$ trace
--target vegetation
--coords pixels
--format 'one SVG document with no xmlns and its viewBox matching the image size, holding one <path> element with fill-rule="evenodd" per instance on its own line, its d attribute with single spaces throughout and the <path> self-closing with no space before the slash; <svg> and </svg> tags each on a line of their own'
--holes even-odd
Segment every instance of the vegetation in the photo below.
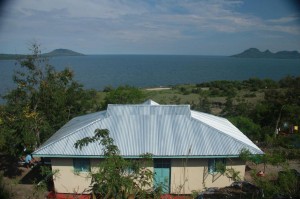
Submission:
<svg viewBox="0 0 300 199">
<path fill-rule="evenodd" d="M 0 139 L 0 149 L 8 153 L 18 155 L 25 149 L 28 151 L 32 151 L 48 138 L 69 120 L 76 116 L 87 112 L 93 110 L 93 99 L 97 92 L 90 90 L 84 90 L 82 85 L 73 80 L 73 72 L 67 68 L 62 71 L 56 71 L 53 66 L 49 65 L 46 58 L 42 57 L 38 45 L 34 44 L 32 47 L 32 54 L 23 59 L 19 60 L 17 64 L 21 67 L 16 71 L 13 77 L 16 87 L 4 96 L 6 103 L 0 110 L 0 128 L 1 132 Z"/>
<path fill-rule="evenodd" d="M 108 104 L 127 104 L 141 103 L 147 99 L 151 99 L 161 104 L 190 104 L 192 109 L 221 116 L 227 118 L 253 141 L 267 152 L 264 156 L 256 157 L 246 153 L 244 155 L 245 160 L 258 164 L 262 162 L 266 164 L 284 166 L 291 159 L 300 159 L 300 134 L 299 130 L 300 120 L 300 77 L 288 76 L 278 81 L 267 79 L 252 78 L 242 81 L 217 81 L 200 83 L 195 85 L 177 85 L 168 90 L 160 90 L 156 91 L 136 88 L 129 86 L 121 86 L 117 88 L 107 87 L 100 93 L 93 90 L 85 90 L 82 85 L 75 81 L 73 72 L 67 68 L 61 71 L 56 71 L 41 53 L 38 45 L 34 44 L 32 48 L 32 55 L 20 58 L 17 63 L 20 67 L 13 77 L 16 87 L 5 95 L 6 104 L 0 106 L 0 150 L 8 154 L 19 155 L 25 148 L 29 151 L 33 150 L 52 135 L 56 131 L 72 118 L 79 115 L 106 109 Z M 82 147 L 91 142 L 98 142 L 106 147 L 104 153 L 106 157 L 98 172 L 92 175 L 94 193 L 103 197 L 111 197 L 115 195 L 124 195 L 132 193 L 136 195 L 145 193 L 141 187 L 147 187 L 152 174 L 145 167 L 149 156 L 139 159 L 144 161 L 128 161 L 122 158 L 117 147 L 109 136 L 109 132 L 105 130 L 97 130 L 94 137 L 85 139 L 78 142 L 77 147 Z M 265 190 L 266 195 L 273 193 L 295 194 L 294 180 L 290 178 L 291 170 L 287 167 L 277 181 L 266 178 L 258 178 L 253 175 L 256 184 Z M 233 171 L 222 169 L 223 174 L 238 180 L 238 174 Z M 147 181 L 141 181 L 140 175 L 147 175 Z M 2 194 L 9 194 L 3 189 Z"/>
<path fill-rule="evenodd" d="M 300 122 L 300 102 L 299 98 L 300 94 L 300 84 L 299 86 L 300 77 L 287 76 L 279 81 L 264 79 L 252 78 L 242 81 L 216 81 L 192 85 L 180 85 L 172 87 L 172 89 L 164 91 L 144 91 L 146 96 L 162 104 L 191 104 L 192 109 L 226 117 L 247 135 L 251 140 L 259 142 L 263 146 L 280 146 L 285 148 L 292 147 L 299 147 L 299 142 L 293 142 L 292 140 L 299 140 L 298 130 L 293 130 L 293 126 L 299 126 Z M 275 129 L 281 134 L 274 138 Z M 291 135 L 292 131 L 296 134 Z"/>
<path fill-rule="evenodd" d="M 152 164 L 152 158 L 151 154 L 144 154 L 140 156 L 140 159 L 136 160 L 127 160 L 122 157 L 118 148 L 114 143 L 114 141 L 109 135 L 109 131 L 106 129 L 96 129 L 94 137 L 87 137 L 77 141 L 75 144 L 75 148 L 81 148 L 91 143 L 96 142 L 103 146 L 104 160 L 100 164 L 96 172 L 91 172 L 92 181 L 91 182 L 91 189 L 93 193 L 98 198 L 127 198 L 131 195 L 135 198 L 145 198 L 151 194 L 153 194 L 151 190 L 153 178 L 153 172 L 149 168 Z"/>
<path fill-rule="evenodd" d="M 9 199 L 13 198 L 13 193 L 11 193 L 11 192 L 7 186 L 4 182 L 4 179 L 3 174 L 4 173 L 0 172 L 0 199 Z"/>
<path fill-rule="evenodd" d="M 230 168 L 226 168 L 226 166 L 222 161 L 218 161 L 217 163 L 216 161 L 216 172 L 220 173 L 221 174 L 226 176 L 234 181 L 234 182 L 241 181 L 241 179 L 240 172 L 235 170 L 231 167 Z"/>
<path fill-rule="evenodd" d="M 279 150 L 267 151 L 264 155 L 260 156 L 256 155 L 252 155 L 248 150 L 242 150 L 240 156 L 243 160 L 252 162 L 256 164 L 261 161 L 265 164 L 280 166 L 284 169 L 277 173 L 269 173 L 268 175 L 264 175 L 264 177 L 257 175 L 257 169 L 253 170 L 251 174 L 253 181 L 258 187 L 262 189 L 264 194 L 265 198 L 296 198 L 300 193 L 299 185 L 300 181 L 300 173 L 295 170 L 289 168 L 289 165 L 287 161 L 283 152 Z M 273 177 L 277 175 L 277 179 Z"/>
<path fill-rule="evenodd" d="M 133 104 L 142 103 L 145 99 L 143 92 L 139 89 L 133 87 L 127 86 L 121 86 L 115 89 L 107 87 L 105 90 L 107 93 L 102 104 L 102 109 L 106 109 L 108 104 Z"/>
</svg>

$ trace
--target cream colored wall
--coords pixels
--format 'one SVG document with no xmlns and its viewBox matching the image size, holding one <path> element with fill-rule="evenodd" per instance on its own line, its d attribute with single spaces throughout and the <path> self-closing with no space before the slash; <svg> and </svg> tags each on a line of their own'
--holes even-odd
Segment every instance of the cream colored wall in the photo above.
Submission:
<svg viewBox="0 0 300 199">
<path fill-rule="evenodd" d="M 229 178 L 224 175 L 220 175 L 216 174 L 214 178 L 213 175 L 209 174 L 205 180 L 205 187 L 222 187 L 231 185 L 233 182 L 233 180 Z M 238 159 L 227 159 L 226 162 L 226 169 L 228 169 L 232 168 L 237 172 L 239 172 L 239 175 L 242 180 L 244 179 L 245 171 L 245 163 L 242 161 Z"/>
<path fill-rule="evenodd" d="M 189 159 L 187 162 L 186 159 L 173 159 L 171 162 L 171 183 L 170 192 L 174 194 L 190 194 L 194 190 L 198 191 L 202 190 L 206 187 L 220 187 L 229 186 L 233 181 L 223 175 L 220 176 L 215 180 L 211 174 L 206 175 L 205 181 L 203 182 L 204 169 L 208 167 L 208 159 Z M 60 158 L 51 159 L 52 166 L 52 170 L 58 170 L 58 173 L 54 177 L 54 182 L 55 190 L 59 193 L 82 193 L 89 187 L 91 180 L 88 172 L 80 172 L 77 176 L 74 172 L 73 163 L 73 159 L 69 158 L 68 159 Z M 226 164 L 226 168 L 232 168 L 236 171 L 239 171 L 242 179 L 243 180 L 245 172 L 245 163 L 238 159 L 227 159 Z M 95 171 L 100 162 L 100 159 L 90 159 L 91 166 L 91 170 Z M 148 168 L 151 169 L 153 172 L 153 168 Z"/>
<path fill-rule="evenodd" d="M 191 193 L 192 190 L 198 190 L 202 188 L 202 184 L 204 161 L 200 159 L 188 159 L 190 160 L 182 159 L 173 159 L 171 162 L 171 183 L 170 192 L 176 194 L 187 194 Z"/>
<path fill-rule="evenodd" d="M 209 175 L 206 171 L 206 175 L 204 175 L 204 169 L 208 167 L 208 159 L 189 159 L 187 162 L 186 159 L 173 159 L 171 163 L 171 193 L 176 194 L 190 194 L 194 190 L 198 191 L 202 190 L 206 187 L 220 187 L 229 186 L 233 181 L 224 175 L 216 175 L 215 178 L 210 173 Z M 240 175 L 243 180 L 245 172 L 245 163 L 237 159 L 227 159 L 226 164 L 226 168 L 232 168 L 236 171 L 240 172 Z M 202 177 L 205 176 L 205 179 Z"/>
<path fill-rule="evenodd" d="M 76 173 L 74 172 L 73 163 L 73 159 L 71 158 L 52 158 L 51 161 L 52 167 L 52 171 L 53 171 L 57 170 L 58 172 L 54 177 L 54 183 L 55 191 L 59 193 L 88 193 L 87 189 L 89 188 L 91 181 L 91 179 L 89 175 L 89 172 L 82 172 Z M 91 171 L 95 173 L 99 167 L 100 161 L 99 159 L 90 159 L 90 161 Z M 151 170 L 153 173 L 153 167 L 147 167 L 147 169 Z M 144 188 L 148 189 L 151 187 L 146 187 Z"/>
<path fill-rule="evenodd" d="M 54 179 L 54 183 L 55 191 L 59 193 L 87 193 L 86 189 L 90 187 L 89 186 L 91 181 L 90 175 L 89 177 L 89 172 L 79 172 L 75 174 L 73 166 L 73 159 L 71 158 L 52 158 L 51 161 L 52 167 L 52 171 L 58 170 L 57 174 L 55 174 Z M 90 163 L 92 171 L 96 169 L 96 167 L 99 163 L 99 160 L 94 159 L 90 159 Z"/>
</svg>

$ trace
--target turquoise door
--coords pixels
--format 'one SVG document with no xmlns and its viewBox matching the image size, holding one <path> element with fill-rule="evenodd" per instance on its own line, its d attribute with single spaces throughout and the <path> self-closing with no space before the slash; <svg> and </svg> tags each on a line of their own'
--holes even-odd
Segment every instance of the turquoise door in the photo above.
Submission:
<svg viewBox="0 0 300 199">
<path fill-rule="evenodd" d="M 154 160 L 154 174 L 155 172 L 154 178 L 154 182 L 155 188 L 161 187 L 163 193 L 170 193 L 170 160 L 162 159 L 158 159 Z"/>
</svg>

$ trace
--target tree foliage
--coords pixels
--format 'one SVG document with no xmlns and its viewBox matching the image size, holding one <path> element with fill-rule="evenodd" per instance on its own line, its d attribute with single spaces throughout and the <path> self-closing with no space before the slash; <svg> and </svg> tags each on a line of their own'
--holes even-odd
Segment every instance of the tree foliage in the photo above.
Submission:
<svg viewBox="0 0 300 199">
<path fill-rule="evenodd" d="M 121 86 L 116 89 L 109 89 L 107 94 L 102 105 L 103 109 L 106 109 L 108 104 L 134 104 L 143 102 L 145 99 L 145 97 L 143 93 L 140 89 L 134 87 L 128 86 Z"/>
<path fill-rule="evenodd" d="M 200 97 L 199 100 L 198 105 L 197 103 L 194 107 L 193 105 L 193 109 L 195 109 L 195 110 L 207 113 L 211 113 L 211 109 L 210 105 L 211 106 L 209 101 L 207 97 L 208 96 L 203 96 L 205 97 Z"/>
<path fill-rule="evenodd" d="M 253 122 L 250 118 L 241 116 L 235 116 L 237 117 L 232 117 L 228 119 L 239 129 L 247 136 L 252 140 L 260 140 L 261 130 L 260 126 Z"/>
<path fill-rule="evenodd" d="M 138 160 L 126 160 L 120 155 L 120 151 L 116 145 L 115 146 L 114 141 L 109 135 L 109 131 L 106 129 L 96 129 L 94 137 L 86 137 L 80 140 L 75 143 L 74 147 L 81 149 L 91 143 L 95 142 L 99 142 L 100 145 L 103 146 L 103 151 L 104 159 L 100 163 L 97 172 L 91 172 L 92 181 L 91 182 L 91 189 L 96 196 L 102 198 L 127 198 L 131 193 L 135 197 L 144 198 L 150 193 L 145 190 L 151 188 L 152 184 L 153 176 L 153 172 L 146 167 L 152 166 L 152 154 L 147 154 L 141 155 Z"/>
<path fill-rule="evenodd" d="M 290 169 L 287 161 L 285 152 L 283 150 L 277 149 L 269 151 L 262 155 L 257 155 L 251 154 L 250 150 L 244 149 L 240 153 L 240 158 L 244 161 L 249 161 L 256 164 L 260 163 L 264 163 L 265 168 L 267 164 L 269 165 L 280 166 L 284 169 L 278 173 L 278 177 L 276 181 L 274 181 L 273 176 L 275 174 L 269 173 L 271 174 L 261 177 L 256 175 L 256 170 L 253 171 L 251 175 L 253 179 L 255 184 L 263 190 L 266 198 L 271 198 L 280 195 L 285 198 L 292 198 L 300 194 L 299 188 L 300 178 L 299 179 L 300 174 L 295 170 Z"/>
<path fill-rule="evenodd" d="M 84 113 L 93 108 L 90 102 L 89 96 L 95 95 L 93 91 L 87 91 L 83 89 L 82 85 L 73 80 L 74 76 L 73 72 L 67 68 L 61 71 L 56 71 L 54 67 L 49 64 L 47 59 L 41 56 L 39 45 L 33 44 L 31 49 L 32 53 L 25 58 L 18 60 L 17 65 L 21 67 L 13 74 L 13 80 L 16 85 L 14 89 L 7 93 L 4 97 L 6 103 L 2 108 L 0 113 L 1 122 L 0 126 L 5 142 L 1 142 L 1 148 L 13 154 L 19 153 L 25 148 L 31 151 L 50 136 L 71 118 L 77 115 Z"/>
</svg>

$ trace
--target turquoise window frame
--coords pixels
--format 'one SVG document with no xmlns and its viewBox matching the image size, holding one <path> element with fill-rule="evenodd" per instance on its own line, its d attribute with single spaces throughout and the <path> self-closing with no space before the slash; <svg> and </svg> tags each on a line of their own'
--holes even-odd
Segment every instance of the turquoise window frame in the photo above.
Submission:
<svg viewBox="0 0 300 199">
<path fill-rule="evenodd" d="M 90 159 L 82 158 L 75 158 L 73 159 L 73 163 L 74 171 L 77 172 L 90 172 Z"/>
</svg>

